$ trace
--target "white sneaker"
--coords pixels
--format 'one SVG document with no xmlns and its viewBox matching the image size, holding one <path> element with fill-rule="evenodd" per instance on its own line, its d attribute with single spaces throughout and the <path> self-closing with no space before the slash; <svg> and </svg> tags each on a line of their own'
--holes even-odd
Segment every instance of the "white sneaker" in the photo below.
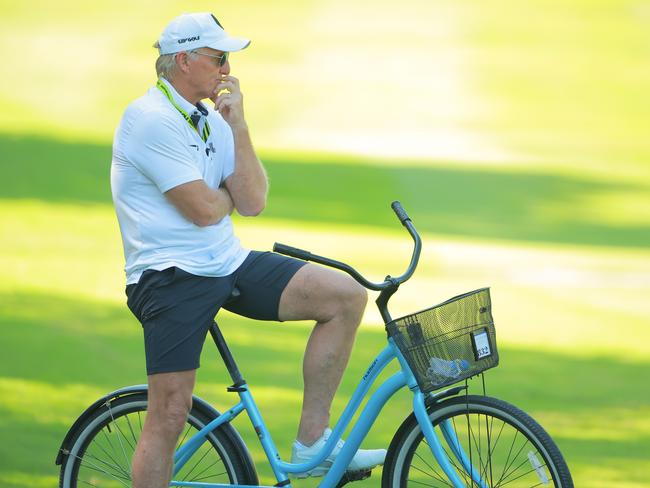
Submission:
<svg viewBox="0 0 650 488">
<path fill-rule="evenodd" d="M 386 449 L 366 450 L 361 449 L 356 452 L 346 471 L 362 471 L 371 469 L 379 465 L 383 465 L 387 453 Z M 293 444 L 291 462 L 295 464 L 307 462 L 314 457 L 314 455 L 320 451 L 330 436 L 332 431 L 328 428 L 324 432 L 322 436 L 311 446 L 307 447 L 296 440 Z M 339 440 L 330 455 L 318 466 L 307 472 L 301 473 L 295 473 L 293 476 L 297 478 L 317 477 L 324 476 L 330 468 L 344 445 L 344 440 Z"/>
</svg>

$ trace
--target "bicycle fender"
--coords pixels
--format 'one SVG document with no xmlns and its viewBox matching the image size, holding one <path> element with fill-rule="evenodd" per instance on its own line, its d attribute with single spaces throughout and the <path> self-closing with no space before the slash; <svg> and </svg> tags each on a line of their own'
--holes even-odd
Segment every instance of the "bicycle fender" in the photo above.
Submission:
<svg viewBox="0 0 650 488">
<path fill-rule="evenodd" d="M 68 451 L 71 446 L 71 442 L 74 438 L 78 430 L 95 411 L 103 405 L 118 398 L 135 394 L 146 393 L 148 388 L 147 385 L 135 385 L 116 390 L 99 399 L 92 404 L 77 418 L 68 431 L 58 451 L 55 463 L 57 465 L 61 465 L 63 461 L 64 453 Z"/>
<path fill-rule="evenodd" d="M 459 386 L 444 390 L 435 394 L 428 395 L 425 399 L 425 405 L 428 411 L 430 410 L 429 406 L 430 407 L 438 403 L 446 398 L 457 395 L 464 390 L 467 390 L 467 386 Z"/>
<path fill-rule="evenodd" d="M 92 404 L 77 418 L 68 431 L 58 451 L 55 463 L 57 465 L 61 465 L 67 452 L 69 451 L 78 431 L 93 414 L 97 410 L 103 406 L 119 398 L 139 394 L 147 394 L 149 385 L 143 384 L 121 388 L 110 393 L 99 399 Z M 215 418 L 222 414 L 204 400 L 194 395 L 193 394 L 192 401 L 194 406 L 207 416 Z M 245 445 L 239 433 L 228 422 L 220 427 L 226 429 L 243 445 Z"/>
</svg>

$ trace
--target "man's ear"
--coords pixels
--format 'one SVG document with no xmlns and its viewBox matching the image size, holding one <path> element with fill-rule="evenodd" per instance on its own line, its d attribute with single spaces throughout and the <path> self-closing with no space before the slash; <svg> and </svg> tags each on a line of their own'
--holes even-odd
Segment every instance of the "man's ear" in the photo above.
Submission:
<svg viewBox="0 0 650 488">
<path fill-rule="evenodd" d="M 181 51 L 176 54 L 175 57 L 176 62 L 178 69 L 184 73 L 186 73 L 190 70 L 189 63 L 189 57 L 187 52 Z"/>
</svg>

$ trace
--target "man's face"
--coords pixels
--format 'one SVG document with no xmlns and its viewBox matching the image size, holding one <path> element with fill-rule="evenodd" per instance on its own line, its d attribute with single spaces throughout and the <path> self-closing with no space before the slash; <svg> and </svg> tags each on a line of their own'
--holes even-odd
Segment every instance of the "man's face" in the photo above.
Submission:
<svg viewBox="0 0 650 488">
<path fill-rule="evenodd" d="M 197 49 L 194 54 L 187 59 L 191 69 L 190 74 L 190 82 L 203 99 L 212 97 L 219 81 L 224 76 L 230 74 L 230 65 L 227 59 L 227 53 L 206 47 Z M 226 56 L 225 63 L 221 66 L 222 60 L 224 55 Z"/>
</svg>

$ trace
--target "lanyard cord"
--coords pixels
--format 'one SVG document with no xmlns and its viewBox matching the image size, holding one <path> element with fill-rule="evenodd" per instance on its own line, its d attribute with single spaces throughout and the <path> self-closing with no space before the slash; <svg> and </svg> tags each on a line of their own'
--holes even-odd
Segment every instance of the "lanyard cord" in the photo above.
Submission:
<svg viewBox="0 0 650 488">
<path fill-rule="evenodd" d="M 159 90 L 165 95 L 170 102 L 179 112 L 185 119 L 192 128 L 198 132 L 198 128 L 194 124 L 191 117 L 179 106 L 175 102 L 167 86 L 158 78 L 156 85 Z M 210 130 L 209 125 L 206 119 L 203 129 L 203 133 L 200 134 L 203 141 L 206 142 L 210 134 Z"/>
</svg>

